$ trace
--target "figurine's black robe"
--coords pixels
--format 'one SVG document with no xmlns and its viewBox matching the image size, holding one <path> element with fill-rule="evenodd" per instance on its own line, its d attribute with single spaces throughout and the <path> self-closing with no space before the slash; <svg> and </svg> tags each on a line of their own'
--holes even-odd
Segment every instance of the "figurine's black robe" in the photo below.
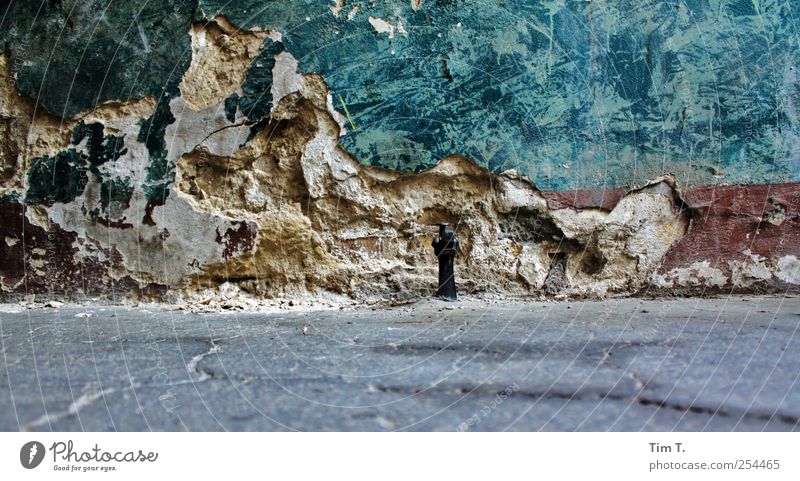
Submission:
<svg viewBox="0 0 800 481">
<path fill-rule="evenodd" d="M 450 300 L 457 300 L 457 294 L 454 273 L 454 258 L 459 245 L 459 241 L 457 237 L 451 229 L 445 226 L 440 226 L 439 236 L 432 243 L 435 254 L 438 258 L 439 270 L 439 276 L 437 292 L 437 296 Z"/>
</svg>

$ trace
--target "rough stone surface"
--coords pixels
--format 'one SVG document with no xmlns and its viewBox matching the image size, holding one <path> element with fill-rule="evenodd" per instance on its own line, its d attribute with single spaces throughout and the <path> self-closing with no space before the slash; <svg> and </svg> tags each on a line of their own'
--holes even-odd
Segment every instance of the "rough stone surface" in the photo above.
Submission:
<svg viewBox="0 0 800 481">
<path fill-rule="evenodd" d="M 631 292 L 642 287 L 663 256 L 685 231 L 687 221 L 676 196 L 674 178 L 667 177 L 626 195 L 610 213 L 595 212 L 589 219 L 572 207 L 551 211 L 544 198 L 531 182 L 512 171 L 496 175 L 461 157 L 449 157 L 419 174 L 404 174 L 361 165 L 339 146 L 341 125 L 331 112 L 328 89 L 318 76 L 308 75 L 297 82 L 302 91 L 283 96 L 273 110 L 275 120 L 252 135 L 224 115 L 224 100 L 197 111 L 181 97 L 161 98 L 147 122 L 134 122 L 120 109 L 120 118 L 100 121 L 94 112 L 75 126 L 75 131 L 93 127 L 89 145 L 75 133 L 68 149 L 50 157 L 38 157 L 31 161 L 42 168 L 29 172 L 26 201 L 47 224 L 76 235 L 73 245 L 77 257 L 93 256 L 99 251 L 114 252 L 118 262 L 106 262 L 109 278 L 134 278 L 141 286 L 154 284 L 189 293 L 230 280 L 236 282 L 261 281 L 253 294 L 273 296 L 290 291 L 298 293 L 327 291 L 354 297 L 393 291 L 411 295 L 427 294 L 433 272 L 428 243 L 437 222 L 450 221 L 465 240 L 459 277 L 466 292 L 493 291 L 522 294 L 539 291 L 555 255 L 569 258 L 558 291 L 567 294 L 604 294 L 608 292 Z M 47 178 L 52 169 L 64 167 L 64 174 L 77 177 L 76 184 L 65 191 Z M 165 170 L 142 169 L 136 158 L 159 156 Z M 153 145 L 148 139 L 154 128 L 163 128 L 169 143 Z M 23 292 L 24 283 L 3 282 L 7 292 Z M 164 187 L 153 191 L 153 182 Z"/>
<path fill-rule="evenodd" d="M 430 294 L 436 269 L 429 246 L 436 222 L 451 221 L 464 245 L 456 262 L 462 292 L 563 296 L 601 296 L 644 292 L 770 291 L 799 289 L 798 189 L 797 179 L 795 37 L 789 34 L 794 5 L 762 2 L 757 6 L 698 1 L 626 8 L 604 2 L 511 2 L 505 6 L 399 0 L 362 5 L 347 1 L 268 3 L 177 0 L 139 9 L 97 0 L 64 12 L 64 6 L 46 6 L 36 16 L 28 4 L 12 3 L 0 35 L 8 47 L 0 57 L 0 206 L 3 212 L 0 296 L 147 297 L 195 301 L 237 289 L 243 298 L 415 296 Z M 702 65 L 696 29 L 709 29 L 703 45 L 728 45 L 732 25 L 742 34 L 772 25 L 780 48 L 759 34 L 747 37 L 749 55 L 770 51 L 773 60 L 756 84 L 749 82 L 758 59 L 713 55 L 722 65 L 737 64 L 713 80 Z M 740 179 L 764 185 L 723 185 Z M 89 18 L 107 19 L 90 29 Z"/>
</svg>

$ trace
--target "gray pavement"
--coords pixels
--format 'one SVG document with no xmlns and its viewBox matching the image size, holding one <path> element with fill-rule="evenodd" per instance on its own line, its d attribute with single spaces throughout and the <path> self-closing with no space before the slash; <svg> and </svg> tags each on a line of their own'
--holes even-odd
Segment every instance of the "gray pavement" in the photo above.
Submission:
<svg viewBox="0 0 800 481">
<path fill-rule="evenodd" d="M 2 347 L 0 362 L 0 429 L 57 431 L 228 430 L 545 430 L 549 431 L 800 430 L 800 297 L 737 297 L 709 299 L 621 299 L 592 302 L 525 302 L 466 300 L 456 303 L 427 300 L 403 306 L 316 311 L 295 311 L 197 313 L 165 310 L 157 304 L 132 308 L 67 306 L 56 309 L 28 309 L 14 304 L 0 308 Z"/>
</svg>

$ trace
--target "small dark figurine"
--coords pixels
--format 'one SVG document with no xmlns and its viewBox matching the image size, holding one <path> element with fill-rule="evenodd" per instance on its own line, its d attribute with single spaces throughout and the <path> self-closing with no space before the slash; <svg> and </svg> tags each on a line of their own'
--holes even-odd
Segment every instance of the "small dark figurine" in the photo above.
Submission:
<svg viewBox="0 0 800 481">
<path fill-rule="evenodd" d="M 444 299 L 453 301 L 457 300 L 457 295 L 454 274 L 454 258 L 459 246 L 459 240 L 447 223 L 439 223 L 439 235 L 433 240 L 432 245 L 439 264 L 439 278 L 437 292 L 437 296 Z"/>
</svg>

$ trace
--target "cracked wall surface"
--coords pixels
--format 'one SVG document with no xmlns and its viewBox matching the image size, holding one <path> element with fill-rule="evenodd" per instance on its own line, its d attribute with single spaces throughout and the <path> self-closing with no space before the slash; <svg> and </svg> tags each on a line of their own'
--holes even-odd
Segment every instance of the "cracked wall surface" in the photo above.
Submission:
<svg viewBox="0 0 800 481">
<path fill-rule="evenodd" d="M 707 94 L 695 91 L 667 109 L 676 118 L 644 119 L 651 89 L 699 88 L 706 81 L 689 60 L 697 39 L 683 29 L 688 24 L 708 26 L 714 17 L 702 1 L 646 15 L 637 7 L 626 25 L 606 2 L 549 2 L 546 12 L 521 1 L 518 11 L 534 10 L 525 37 L 492 7 L 461 6 L 457 13 L 442 2 L 388 2 L 383 6 L 338 1 L 325 5 L 272 3 L 254 10 L 247 1 L 221 5 L 209 1 L 165 3 L 170 19 L 146 9 L 123 25 L 128 8 L 94 1 L 67 15 L 67 53 L 49 71 L 39 71 L 42 45 L 25 45 L 24 12 L 3 35 L 7 51 L 0 58 L 0 214 L 3 218 L 0 275 L 3 298 L 23 295 L 188 298 L 224 293 L 258 297 L 428 295 L 435 289 L 435 263 L 430 246 L 437 222 L 450 221 L 462 241 L 456 271 L 461 292 L 561 296 L 597 296 L 659 292 L 691 294 L 734 290 L 783 291 L 800 286 L 800 249 L 797 176 L 793 100 L 796 96 L 791 45 L 775 52 L 782 82 L 770 95 L 784 95 L 775 122 L 763 120 L 744 135 L 727 126 L 752 110 L 721 103 L 690 111 L 683 102 L 702 106 Z M 99 63 L 111 26 L 125 26 L 119 54 L 140 63 L 108 62 L 108 79 L 71 53 L 82 37 L 87 15 L 104 6 L 110 21 L 85 47 Z M 607 74 L 624 55 L 632 55 L 627 71 L 650 67 L 647 84 L 623 101 Z M 566 24 L 587 16 L 589 32 L 618 31 L 604 44 L 583 38 L 589 53 L 560 64 L 583 34 L 563 39 Z M 566 76 L 576 68 L 587 69 L 593 96 L 570 95 L 573 111 L 565 107 Z M 486 71 L 487 79 L 468 72 L 499 59 L 529 62 L 504 72 Z M 768 3 L 757 14 L 785 31 L 785 7 Z M 633 27 L 662 19 L 644 48 Z M 58 28 L 58 10 L 43 13 L 44 32 Z M 410 59 L 423 46 L 438 54 L 425 57 L 425 69 Z M 66 71 L 75 73 L 66 88 L 51 75 Z M 727 2 L 720 12 L 754 15 Z M 590 131 L 602 123 L 602 151 Z M 749 100 L 734 89 L 725 97 L 747 104 Z M 500 19 L 478 34 L 476 25 L 491 18 Z M 542 91 L 520 96 L 535 79 Z M 423 25 L 436 25 L 436 36 L 428 38 Z M 613 45 L 615 57 L 594 52 Z M 699 8 L 691 21 L 682 8 Z M 474 102 L 493 105 L 489 114 Z M 518 128 L 535 128 L 533 138 Z M 529 64 L 547 51 L 542 64 Z M 576 140 L 565 144 L 559 131 Z M 518 80 L 498 82 L 498 74 Z M 746 179 L 745 185 L 719 184 Z M 437 57 L 446 49 L 454 58 Z"/>
</svg>

